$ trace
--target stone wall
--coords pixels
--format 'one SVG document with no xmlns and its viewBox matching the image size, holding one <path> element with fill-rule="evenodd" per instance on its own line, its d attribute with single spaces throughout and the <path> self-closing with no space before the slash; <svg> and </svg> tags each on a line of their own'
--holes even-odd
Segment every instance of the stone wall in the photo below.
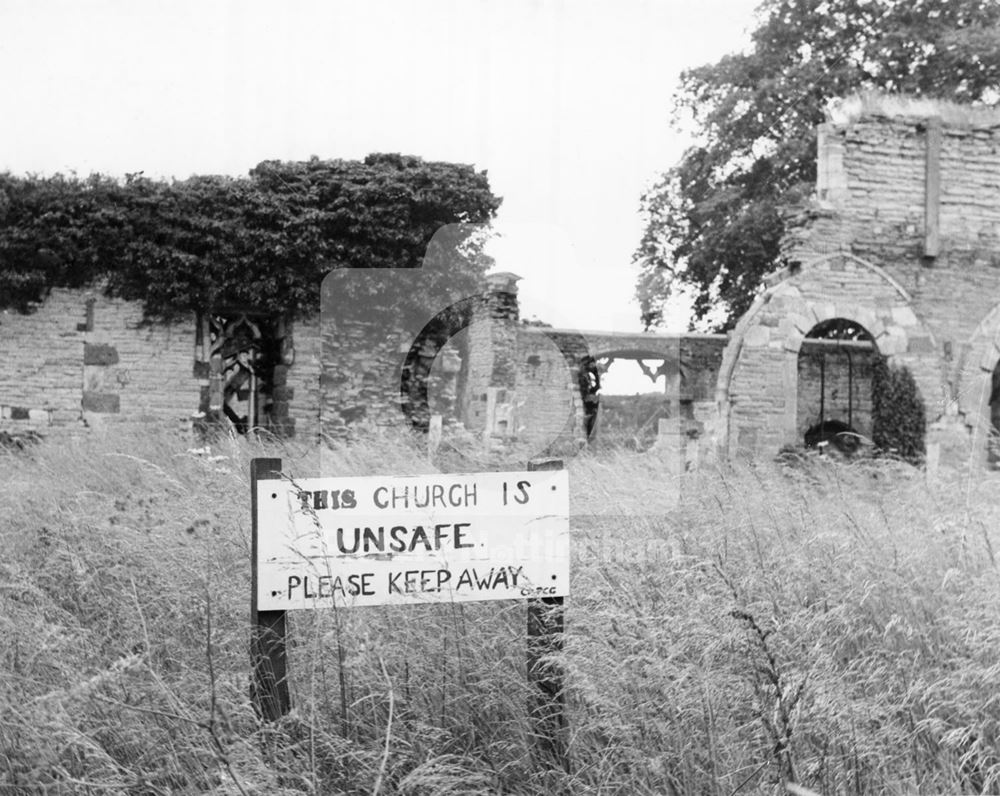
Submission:
<svg viewBox="0 0 1000 796">
<path fill-rule="evenodd" d="M 466 362 L 463 379 L 464 397 L 461 403 L 461 418 L 467 430 L 500 440 L 518 436 L 519 423 L 513 393 L 517 380 L 519 347 L 518 343 L 519 311 L 517 282 L 521 279 L 508 271 L 487 275 L 485 292 L 474 305 L 462 356 Z"/>
<path fill-rule="evenodd" d="M 579 447 L 584 441 L 584 411 L 576 371 L 559 344 L 567 345 L 558 331 L 534 327 L 521 327 L 517 330 L 516 347 L 516 398 L 517 426 L 519 435 L 533 445 L 551 443 L 554 449 Z"/>
<path fill-rule="evenodd" d="M 719 410 L 715 432 L 723 452 L 729 455 L 774 455 L 782 446 L 799 444 L 798 407 L 799 352 L 805 339 L 820 323 L 842 319 L 864 328 L 872 337 L 878 350 L 894 364 L 911 369 L 930 417 L 937 417 L 944 408 L 940 363 L 934 338 L 912 309 L 910 295 L 880 268 L 851 254 L 826 256 L 790 270 L 767 289 L 738 323 L 726 348 L 719 374 L 717 394 Z"/>
<path fill-rule="evenodd" d="M 350 426 L 410 424 L 400 407 L 417 407 L 419 395 L 399 393 L 401 373 L 414 385 L 427 378 L 430 418 L 418 418 L 426 427 L 460 422 L 488 445 L 513 441 L 578 447 L 584 443 L 588 409 L 581 396 L 581 366 L 586 356 L 643 359 L 663 364 L 669 415 L 659 426 L 682 468 L 699 463 L 713 453 L 774 455 L 785 444 L 800 444 L 809 418 L 818 415 L 817 362 L 805 338 L 820 324 L 839 318 L 866 328 L 879 352 L 912 372 L 925 405 L 931 447 L 956 434 L 984 458 L 993 372 L 1000 360 L 1000 115 L 927 111 L 868 109 L 818 129 L 818 179 L 814 198 L 789 214 L 784 250 L 789 267 L 774 275 L 729 337 L 697 335 L 625 335 L 520 326 L 515 275 L 493 274 L 466 330 L 436 329 L 414 349 L 417 329 L 385 329 L 376 324 L 302 321 L 283 334 L 295 362 L 283 359 L 275 371 L 273 399 L 290 431 L 347 436 Z M 186 423 L 204 404 L 209 383 L 203 337 L 193 319 L 175 324 L 143 325 L 140 305 L 108 299 L 96 291 L 55 290 L 33 315 L 4 312 L 0 318 L 0 429 L 72 430 L 107 421 Z M 864 374 L 854 388 L 852 423 L 863 434 L 870 416 Z M 842 374 L 828 385 L 823 414 L 842 413 Z M 828 367 L 840 356 L 825 355 Z"/>
<path fill-rule="evenodd" d="M 33 312 L 22 314 L 10 309 L 0 315 L 0 430 L 13 433 L 65 434 L 108 423 L 131 423 L 187 430 L 204 410 L 211 382 L 203 330 L 195 317 L 171 323 L 145 323 L 141 303 L 109 298 L 99 290 L 55 288 Z M 297 351 L 295 365 L 276 367 L 273 401 L 285 403 L 290 421 L 283 433 L 294 433 L 296 420 L 301 428 L 317 428 L 320 395 L 318 322 L 306 322 L 293 337 Z"/>
<path fill-rule="evenodd" d="M 318 368 L 311 362 L 305 364 L 304 376 L 314 377 L 320 386 L 322 398 L 321 420 L 323 434 L 337 438 L 347 436 L 352 425 L 362 427 L 368 424 L 385 425 L 399 421 L 399 386 L 398 367 L 401 347 L 406 341 L 375 324 L 360 323 L 336 324 L 331 320 L 323 323 L 321 335 L 316 335 L 319 326 L 309 324 L 311 340 L 321 339 L 321 345 L 307 344 L 311 358 L 318 357 Z"/>
<path fill-rule="evenodd" d="M 291 344 L 294 355 L 293 363 L 275 368 L 275 402 L 288 401 L 287 414 L 291 425 L 286 434 L 306 439 L 316 438 L 321 430 L 323 389 L 321 380 L 322 368 L 322 341 L 319 315 L 298 321 L 291 325 Z"/>
<path fill-rule="evenodd" d="M 183 427 L 198 409 L 202 384 L 194 373 L 196 328 L 193 319 L 188 323 L 144 325 L 140 304 L 107 298 L 97 291 L 54 289 L 36 311 L 27 315 L 5 310 L 0 318 L 0 429 L 11 431 L 70 432 L 103 423 L 129 421 Z"/>
<path fill-rule="evenodd" d="M 51 426 L 67 429 L 83 428 L 82 406 L 84 337 L 87 314 L 86 296 L 76 291 L 56 289 L 34 315 L 21 315 L 12 310 L 3 310 L 0 320 L 0 428 L 18 430 L 34 429 L 44 430 Z"/>
<path fill-rule="evenodd" d="M 586 441 L 584 430 L 584 409 L 578 378 L 579 363 L 583 357 L 627 359 L 642 359 L 655 369 L 662 366 L 665 377 L 663 404 L 666 416 L 660 426 L 661 441 L 675 449 L 681 470 L 710 458 L 711 443 L 705 432 L 715 416 L 715 387 L 726 337 L 721 335 L 633 334 L 520 327 L 517 337 L 517 361 L 516 397 L 519 434 L 535 443 L 546 441 L 555 449 L 581 447 Z"/>
<path fill-rule="evenodd" d="M 940 113 L 924 106 L 918 115 L 869 112 L 818 128 L 818 188 L 814 200 L 795 215 L 785 247 L 791 259 L 803 263 L 832 252 L 849 252 L 879 267 L 909 294 L 909 307 L 930 335 L 918 345 L 933 346 L 941 399 L 928 405 L 928 421 L 941 428 L 958 423 L 975 430 L 988 422 L 980 383 L 1000 356 L 991 349 L 1000 327 L 1000 299 L 1000 115 L 940 105 Z"/>
<path fill-rule="evenodd" d="M 949 106 L 906 107 L 889 103 L 884 108 L 867 106 L 849 117 L 818 127 L 817 191 L 811 201 L 789 213 L 784 251 L 791 266 L 772 278 L 766 291 L 739 324 L 727 352 L 718 385 L 720 411 L 715 430 L 723 450 L 731 454 L 741 449 L 770 452 L 800 436 L 789 403 L 799 378 L 792 364 L 803 336 L 817 323 L 836 316 L 861 324 L 873 334 L 877 348 L 895 363 L 911 369 L 925 404 L 930 444 L 988 426 L 988 409 L 982 404 L 983 384 L 1000 356 L 1000 313 L 996 312 L 1000 298 L 1000 114 L 979 115 Z"/>
<path fill-rule="evenodd" d="M 716 452 L 716 441 L 711 431 L 715 428 L 718 410 L 715 390 L 728 337 L 721 335 L 686 335 L 680 339 L 679 349 L 681 373 L 679 388 L 680 411 L 684 421 L 680 430 L 684 436 L 684 469 L 696 468 L 700 463 L 712 460 Z"/>
</svg>

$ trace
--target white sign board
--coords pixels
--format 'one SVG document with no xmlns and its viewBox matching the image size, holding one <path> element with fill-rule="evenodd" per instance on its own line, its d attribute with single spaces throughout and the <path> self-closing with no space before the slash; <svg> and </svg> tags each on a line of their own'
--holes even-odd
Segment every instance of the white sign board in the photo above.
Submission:
<svg viewBox="0 0 1000 796">
<path fill-rule="evenodd" d="M 569 579 L 568 475 L 565 470 L 523 472 L 258 481 L 258 554 L 257 558 L 258 608 L 263 611 L 331 607 L 552 597 L 568 595 Z"/>
</svg>

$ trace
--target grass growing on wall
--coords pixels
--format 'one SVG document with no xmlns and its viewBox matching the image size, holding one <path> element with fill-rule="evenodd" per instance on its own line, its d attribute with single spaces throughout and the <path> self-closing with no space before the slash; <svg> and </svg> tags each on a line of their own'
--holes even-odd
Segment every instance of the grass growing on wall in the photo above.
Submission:
<svg viewBox="0 0 1000 796">
<path fill-rule="evenodd" d="M 818 461 L 796 471 L 768 466 L 703 472 L 672 480 L 654 453 L 571 460 L 574 560 L 564 649 L 573 770 L 568 774 L 530 755 L 523 606 L 515 603 L 294 613 L 291 624 L 292 715 L 271 728 L 259 725 L 248 700 L 249 529 L 248 464 L 252 456 L 279 455 L 294 475 L 315 475 L 319 462 L 313 450 L 233 440 L 214 446 L 215 459 L 189 454 L 184 440 L 144 435 L 124 444 L 97 435 L 0 459 L 4 487 L 0 529 L 0 794 L 336 793 L 783 793 L 786 780 L 823 793 L 997 792 L 1000 673 L 1000 590 L 994 552 L 999 542 L 994 479 L 927 485 L 920 472 L 892 463 L 837 466 Z M 377 441 L 336 453 L 336 469 L 351 474 L 427 471 L 420 453 Z"/>
</svg>

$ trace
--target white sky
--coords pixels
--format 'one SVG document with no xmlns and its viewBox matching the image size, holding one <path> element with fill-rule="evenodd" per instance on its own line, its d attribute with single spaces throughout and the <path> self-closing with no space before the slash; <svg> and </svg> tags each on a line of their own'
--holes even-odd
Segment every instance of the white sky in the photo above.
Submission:
<svg viewBox="0 0 1000 796">
<path fill-rule="evenodd" d="M 679 72 L 744 47 L 757 0 L 420 0 L 312 0 L 263 2 L 192 0 L 0 0 L 0 168 L 16 173 L 99 172 L 116 175 L 143 169 L 147 176 L 184 178 L 195 173 L 243 174 L 263 159 L 359 158 L 371 152 L 401 152 L 429 159 L 471 163 L 488 170 L 493 191 L 504 198 L 496 226 L 503 238 L 493 247 L 498 269 L 521 274 L 522 315 L 577 329 L 640 330 L 631 258 L 643 229 L 638 211 L 641 192 L 680 156 L 687 141 L 669 128 L 671 95 Z M 668 327 L 683 330 L 688 319 L 680 306 Z"/>
</svg>

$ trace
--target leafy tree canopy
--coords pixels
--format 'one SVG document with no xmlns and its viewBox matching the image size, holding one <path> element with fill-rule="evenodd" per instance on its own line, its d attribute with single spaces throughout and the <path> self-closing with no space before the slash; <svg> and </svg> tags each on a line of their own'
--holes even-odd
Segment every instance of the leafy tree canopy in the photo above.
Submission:
<svg viewBox="0 0 1000 796">
<path fill-rule="evenodd" d="M 330 270 L 353 267 L 408 268 L 419 266 L 435 231 L 444 224 L 489 224 L 501 202 L 491 191 L 486 174 L 467 166 L 380 153 L 359 161 L 312 159 L 306 162 L 263 161 L 245 177 L 197 176 L 181 181 L 163 182 L 132 175 L 121 181 L 96 174 L 84 179 L 59 175 L 49 177 L 0 175 L 0 305 L 27 311 L 54 286 L 78 287 L 103 281 L 109 294 L 143 302 L 149 318 L 169 318 L 214 307 L 237 306 L 288 316 L 307 315 L 320 311 L 320 283 Z M 483 238 L 471 225 L 454 244 L 463 251 L 460 275 L 471 279 L 485 272 L 489 261 L 482 251 Z M 397 309 L 422 297 L 400 291 L 381 297 L 380 304 Z"/>
<path fill-rule="evenodd" d="M 779 209 L 803 195 L 815 182 L 815 125 L 823 121 L 827 101 L 867 89 L 974 103 L 1000 102 L 1000 4 L 994 0 L 766 0 L 758 9 L 758 23 L 749 50 L 683 73 L 674 104 L 678 118 L 691 116 L 701 139 L 641 200 L 648 224 L 635 257 L 641 268 L 636 290 L 646 326 L 661 324 L 664 300 L 679 286 L 693 291 L 695 320 L 704 322 L 709 311 L 721 304 L 729 314 L 722 328 L 728 328 L 749 306 L 764 275 L 781 267 L 779 244 L 784 229 Z"/>
</svg>

